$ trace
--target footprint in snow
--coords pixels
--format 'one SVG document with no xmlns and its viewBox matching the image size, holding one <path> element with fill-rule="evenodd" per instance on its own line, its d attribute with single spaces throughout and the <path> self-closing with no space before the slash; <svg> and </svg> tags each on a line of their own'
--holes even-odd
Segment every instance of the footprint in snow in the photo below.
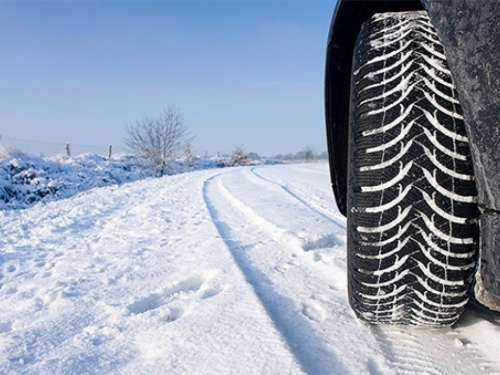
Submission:
<svg viewBox="0 0 500 375">
<path fill-rule="evenodd" d="M 11 331 L 12 329 L 12 322 L 0 322 L 0 334 L 2 333 L 6 333 Z"/>
<path fill-rule="evenodd" d="M 191 307 L 195 300 L 200 299 L 206 299 L 214 297 L 223 291 L 222 287 L 216 285 L 212 285 L 208 282 L 218 272 L 210 272 L 203 275 L 192 276 L 182 281 L 175 283 L 168 287 L 157 293 L 153 293 L 128 305 L 127 310 L 133 315 L 142 314 L 154 311 L 154 315 L 158 315 L 161 321 L 172 322 L 179 319 L 191 311 Z M 157 313 L 157 309 L 162 311 Z"/>
<path fill-rule="evenodd" d="M 324 320 L 326 316 L 326 312 L 325 310 L 318 301 L 314 301 L 312 300 L 307 303 L 304 303 L 302 307 L 301 313 L 309 319 L 309 320 L 314 321 L 320 323 Z"/>
<path fill-rule="evenodd" d="M 46 264 L 45 260 L 36 260 L 34 264 L 34 267 L 39 268 L 40 268 L 46 265 Z"/>
<path fill-rule="evenodd" d="M 302 244 L 302 249 L 307 252 L 308 251 L 330 248 L 337 246 L 343 245 L 343 239 L 334 234 L 324 234 L 312 239 L 307 240 Z"/>
<path fill-rule="evenodd" d="M 202 295 L 201 297 L 202 299 L 206 299 L 214 297 L 223 291 L 223 289 L 221 286 L 217 285 L 215 286 L 209 286 L 204 290 Z"/>
</svg>

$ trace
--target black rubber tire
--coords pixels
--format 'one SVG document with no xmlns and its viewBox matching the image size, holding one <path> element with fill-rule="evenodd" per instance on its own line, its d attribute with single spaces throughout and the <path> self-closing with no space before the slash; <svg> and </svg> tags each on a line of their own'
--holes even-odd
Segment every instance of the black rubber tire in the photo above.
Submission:
<svg viewBox="0 0 500 375">
<path fill-rule="evenodd" d="M 419 325 L 452 325 L 458 320 L 468 300 L 468 294 L 475 270 L 478 242 L 476 191 L 468 143 L 460 105 L 445 59 L 443 49 L 425 11 L 377 14 L 363 25 L 355 49 L 351 101 L 348 179 L 348 271 L 350 304 L 360 319 L 367 322 Z"/>
</svg>

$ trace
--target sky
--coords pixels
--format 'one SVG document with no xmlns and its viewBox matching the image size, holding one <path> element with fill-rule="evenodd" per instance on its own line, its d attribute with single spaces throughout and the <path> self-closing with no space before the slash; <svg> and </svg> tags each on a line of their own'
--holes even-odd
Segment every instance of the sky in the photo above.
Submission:
<svg viewBox="0 0 500 375">
<path fill-rule="evenodd" d="M 93 2 L 89 1 L 17 2 L 0 0 L 0 134 L 4 142 L 11 143 L 25 151 L 47 155 L 64 152 L 67 142 L 75 152 L 107 153 L 110 144 L 116 152 L 125 152 L 126 127 L 146 116 L 156 116 L 169 107 L 178 110 L 193 136 L 192 150 L 199 155 L 229 154 L 237 147 L 266 156 L 297 152 L 309 146 L 319 153 L 327 149 L 324 121 L 324 74 L 327 38 L 335 1 L 294 0 L 246 1 L 117 1 Z"/>
</svg>

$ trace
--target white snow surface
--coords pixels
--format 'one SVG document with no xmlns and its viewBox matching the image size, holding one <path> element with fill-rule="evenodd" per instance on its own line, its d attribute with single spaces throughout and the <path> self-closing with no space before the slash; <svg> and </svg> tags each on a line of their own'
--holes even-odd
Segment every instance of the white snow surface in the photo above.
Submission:
<svg viewBox="0 0 500 375">
<path fill-rule="evenodd" d="M 472 303 L 460 321 L 453 328 L 433 329 L 415 329 L 399 326 L 372 326 L 359 323 L 347 303 L 346 262 L 346 223 L 336 208 L 331 191 L 327 163 L 312 163 L 208 169 L 86 190 L 63 199 L 37 203 L 26 209 L 7 209 L 0 212 L 0 374 L 335 374 L 500 374 L 500 330 L 498 317 Z"/>
<path fill-rule="evenodd" d="M 130 155 L 118 155 L 112 158 L 106 158 L 93 154 L 84 154 L 73 157 L 57 156 L 49 158 L 43 158 L 19 153 L 13 157 L 5 159 L 0 159 L 0 209 L 16 209 L 30 207 L 40 201 L 48 201 L 71 197 L 77 193 L 97 187 L 121 184 L 155 176 L 155 171 L 143 160 Z M 228 163 L 221 158 L 192 158 L 188 161 L 184 158 L 167 163 L 164 173 L 170 175 L 201 169 L 214 168 Z"/>
</svg>

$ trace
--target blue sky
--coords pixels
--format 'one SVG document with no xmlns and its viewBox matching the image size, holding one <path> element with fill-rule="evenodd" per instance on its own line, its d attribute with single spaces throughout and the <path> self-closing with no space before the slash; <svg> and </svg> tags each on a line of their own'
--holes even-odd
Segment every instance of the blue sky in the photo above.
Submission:
<svg viewBox="0 0 500 375">
<path fill-rule="evenodd" d="M 321 152 L 326 150 L 323 103 L 323 87 L 326 44 L 335 1 L 294 0 L 256 1 L 183 1 L 33 2 L 0 2 L 0 133 L 4 139 L 28 151 L 50 153 L 68 142 L 80 150 L 98 152 L 112 144 L 116 151 L 124 150 L 125 127 L 147 114 L 153 116 L 170 107 L 177 108 L 194 136 L 193 149 L 198 154 L 230 153 L 236 146 L 243 146 L 246 151 L 268 156 L 299 151 L 308 145 Z"/>
</svg>

